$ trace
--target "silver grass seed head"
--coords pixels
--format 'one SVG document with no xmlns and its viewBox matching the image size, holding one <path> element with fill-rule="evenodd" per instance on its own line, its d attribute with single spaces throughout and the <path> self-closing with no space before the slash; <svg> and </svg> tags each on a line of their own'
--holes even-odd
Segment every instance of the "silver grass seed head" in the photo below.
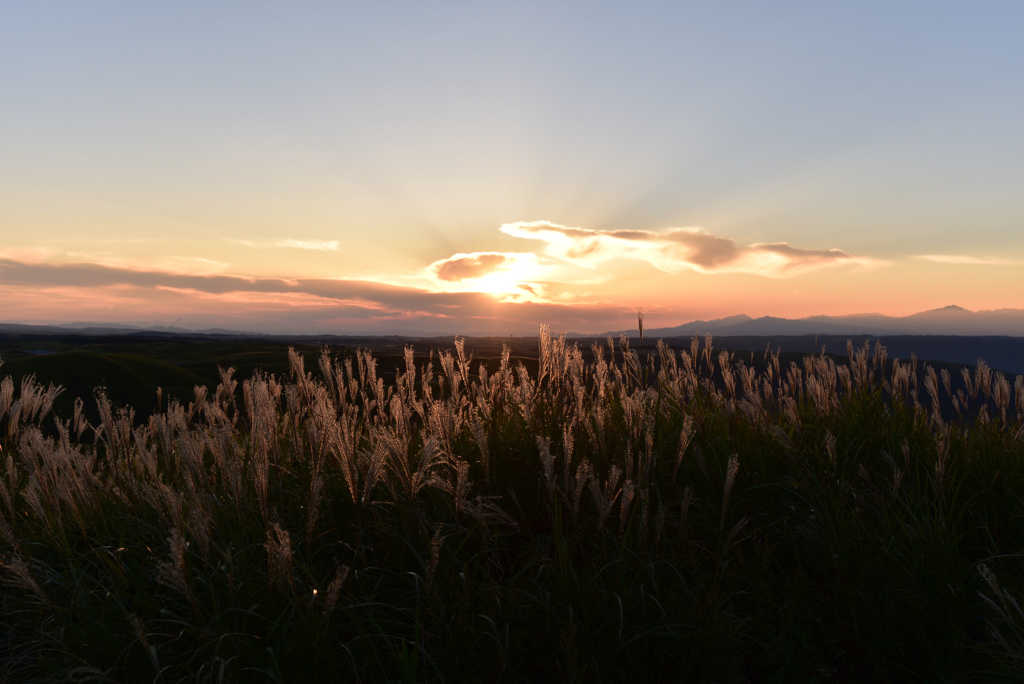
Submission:
<svg viewBox="0 0 1024 684">
<path fill-rule="evenodd" d="M 48 602 L 48 597 L 33 576 L 31 571 L 23 558 L 19 556 L 13 557 L 0 557 L 0 570 L 4 577 L 3 583 L 7 586 L 27 591 Z"/>
<path fill-rule="evenodd" d="M 349 565 L 341 565 L 336 569 L 334 577 L 329 584 L 325 592 L 324 609 L 324 614 L 330 614 L 335 606 L 342 587 L 350 572 Z"/>
</svg>

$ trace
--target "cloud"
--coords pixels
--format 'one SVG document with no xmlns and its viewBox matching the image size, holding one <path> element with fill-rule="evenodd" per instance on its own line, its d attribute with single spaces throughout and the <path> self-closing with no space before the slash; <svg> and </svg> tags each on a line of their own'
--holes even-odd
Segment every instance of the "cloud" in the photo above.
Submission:
<svg viewBox="0 0 1024 684">
<path fill-rule="evenodd" d="M 554 276 L 552 269 L 541 262 L 537 255 L 529 252 L 474 252 L 470 253 L 459 253 L 431 264 L 426 270 L 426 274 L 438 290 L 484 292 L 504 297 L 505 301 L 544 300 L 545 286 L 539 281 Z"/>
<path fill-rule="evenodd" d="M 339 241 L 335 240 L 331 241 L 315 240 L 304 240 L 284 239 L 274 242 L 274 246 L 299 249 L 325 251 L 337 251 L 339 248 Z"/>
<path fill-rule="evenodd" d="M 142 270 L 90 263 L 42 263 L 0 258 L 0 300 L 5 301 L 2 318 L 7 321 L 43 321 L 65 320 L 123 322 L 189 319 L 195 326 L 296 334 L 304 333 L 415 332 L 486 334 L 533 333 L 541 321 L 570 330 L 603 330 L 618 326 L 628 308 L 596 300 L 585 305 L 496 298 L 485 291 L 440 291 L 361 280 L 252 278 L 221 274 L 174 273 L 156 270 Z"/>
<path fill-rule="evenodd" d="M 653 294 L 614 284 L 620 272 L 609 266 L 627 259 L 648 264 L 663 272 L 746 273 L 781 279 L 818 268 L 877 263 L 836 249 L 808 250 L 782 242 L 745 244 L 696 229 L 599 231 L 542 222 L 508 223 L 500 228 L 504 234 L 533 242 L 537 250 L 460 252 L 410 272 L 386 274 L 363 280 L 336 278 L 256 278 L 227 274 L 227 264 L 206 258 L 167 256 L 144 269 L 96 253 L 79 255 L 84 263 L 53 263 L 53 257 L 0 255 L 0 301 L 4 301 L 4 320 L 83 320 L 121 322 L 188 319 L 207 326 L 271 332 L 447 332 L 506 334 L 533 331 L 541 321 L 566 330 L 589 331 L 623 328 L 623 319 L 636 313 L 626 299 L 671 296 L 661 291 Z M 337 250 L 339 241 L 285 239 L 261 242 L 231 240 L 249 247 Z"/>
<path fill-rule="evenodd" d="M 451 257 L 434 263 L 431 267 L 438 279 L 449 282 L 470 279 L 477 279 L 503 269 L 513 258 L 507 255 L 498 253 L 474 253 L 472 254 L 457 254 Z"/>
<path fill-rule="evenodd" d="M 917 260 L 943 264 L 958 265 L 1012 265 L 1018 263 L 1013 261 L 992 257 L 979 257 L 963 255 L 951 255 L 931 254 L 929 255 L 915 255 L 910 258 Z"/>
<path fill-rule="evenodd" d="M 738 245 L 731 239 L 717 236 L 694 228 L 674 228 L 659 232 L 638 230 L 601 231 L 563 226 L 545 221 L 507 223 L 500 228 L 502 232 L 511 236 L 544 242 L 543 251 L 547 256 L 591 269 L 610 261 L 624 258 L 645 261 L 660 270 L 671 273 L 689 270 L 705 273 L 746 273 L 778 278 L 789 277 L 811 270 L 841 265 L 865 265 L 878 262 L 867 258 L 854 256 L 838 249 L 816 250 L 799 248 L 785 243 L 756 243 L 744 246 Z"/>
<path fill-rule="evenodd" d="M 287 248 L 320 251 L 338 251 L 340 247 L 340 241 L 335 240 L 329 241 L 310 239 L 306 240 L 288 239 L 281 239 L 269 241 L 256 241 L 240 239 L 225 238 L 229 242 L 255 249 L 280 248 Z"/>
<path fill-rule="evenodd" d="M 199 257 L 169 256 L 159 260 L 156 265 L 162 270 L 200 275 L 206 275 L 222 273 L 228 268 L 229 264 L 225 262 Z"/>
<path fill-rule="evenodd" d="M 226 271 L 230 265 L 226 262 L 200 257 L 171 255 L 158 258 L 153 262 L 154 270 L 165 271 L 172 273 L 198 275 L 209 275 L 222 273 Z M 90 252 L 74 251 L 68 251 L 65 256 L 81 260 L 86 263 L 114 268 L 122 268 L 132 270 L 135 266 L 131 261 L 115 252 L 111 251 L 94 251 Z"/>
</svg>

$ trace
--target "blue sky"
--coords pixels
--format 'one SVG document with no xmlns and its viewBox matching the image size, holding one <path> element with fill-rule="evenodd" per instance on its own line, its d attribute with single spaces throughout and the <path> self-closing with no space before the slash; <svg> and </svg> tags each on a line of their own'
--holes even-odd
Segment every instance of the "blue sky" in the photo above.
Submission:
<svg viewBox="0 0 1024 684">
<path fill-rule="evenodd" d="M 0 288 L 26 305 L 9 318 L 192 321 L 198 325 L 230 314 L 235 325 L 317 330 L 561 325 L 599 330 L 646 308 L 652 325 L 735 314 L 798 316 L 872 311 L 903 314 L 953 303 L 974 308 L 1024 307 L 1024 162 L 1024 7 L 1016 3 L 705 4 L 539 3 L 330 4 L 7 3 L 0 13 Z M 404 297 L 342 298 L 280 290 L 264 302 L 240 285 L 230 297 L 201 278 L 295 282 L 300 279 L 359 281 L 424 296 L 420 309 Z M 674 229 L 731 242 L 726 257 L 701 263 L 690 238 Z M 552 226 L 543 241 L 507 227 L 526 223 Z M 196 286 L 153 285 L 152 274 L 199 279 Z M 444 280 L 452 263 L 474 265 L 473 278 Z M 90 269 L 106 270 L 103 286 L 81 278 Z M 484 304 L 441 304 L 453 292 Z M 599 258 L 577 256 L 600 242 Z"/>
</svg>

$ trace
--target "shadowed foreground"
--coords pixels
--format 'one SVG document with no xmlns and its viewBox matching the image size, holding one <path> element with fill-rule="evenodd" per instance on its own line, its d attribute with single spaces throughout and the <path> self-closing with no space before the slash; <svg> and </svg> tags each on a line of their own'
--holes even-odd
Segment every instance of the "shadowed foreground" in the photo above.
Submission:
<svg viewBox="0 0 1024 684">
<path fill-rule="evenodd" d="M 325 351 L 314 375 L 293 352 L 288 379 L 257 373 L 239 384 L 228 369 L 212 397 L 201 387 L 188 407 L 172 402 L 136 428 L 130 409 L 115 408 L 99 393 L 99 424 L 89 425 L 79 403 L 74 416 L 48 416 L 58 388 L 0 383 L 0 438 L 5 464 L 0 475 L 0 679 L 14 681 L 542 681 L 861 681 L 1014 680 L 1024 676 L 1024 615 L 1019 604 L 1024 538 L 1024 377 L 1012 383 L 983 365 L 954 384 L 946 372 L 886 361 L 884 348 L 851 350 L 847 365 L 817 355 L 786 368 L 769 355 L 762 373 L 694 338 L 690 351 L 638 353 L 625 346 L 594 347 L 594 363 L 542 328 L 538 373 L 502 360 L 496 373 L 472 366 L 460 340 L 434 364 L 407 353 L 407 370 L 385 384 L 369 352 L 338 361 Z"/>
</svg>

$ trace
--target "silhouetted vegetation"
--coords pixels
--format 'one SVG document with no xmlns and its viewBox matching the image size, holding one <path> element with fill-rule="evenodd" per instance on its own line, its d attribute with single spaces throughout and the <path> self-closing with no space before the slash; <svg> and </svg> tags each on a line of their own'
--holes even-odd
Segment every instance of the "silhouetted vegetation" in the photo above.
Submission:
<svg viewBox="0 0 1024 684">
<path fill-rule="evenodd" d="M 1024 538 L 1024 378 L 1009 379 L 980 363 L 973 371 L 888 360 L 882 346 L 849 348 L 847 357 L 717 353 L 710 337 L 677 351 L 661 343 L 650 354 L 633 351 L 625 339 L 581 349 L 541 329 L 537 359 L 516 363 L 510 350 L 475 364 L 461 341 L 435 357 L 400 349 L 388 356 L 387 379 L 370 351 L 323 352 L 309 372 L 303 354 L 280 350 L 276 367 L 257 359 L 244 370 L 186 365 L 111 350 L 56 353 L 83 385 L 65 393 L 26 374 L 0 382 L 0 578 L 0 679 L 7 681 L 616 681 L 1019 680 L 1024 674 L 1024 614 L 1019 606 Z M 53 415 L 54 402 L 116 372 L 136 377 L 145 420 L 101 390 L 93 418 L 85 402 L 71 400 Z"/>
</svg>

